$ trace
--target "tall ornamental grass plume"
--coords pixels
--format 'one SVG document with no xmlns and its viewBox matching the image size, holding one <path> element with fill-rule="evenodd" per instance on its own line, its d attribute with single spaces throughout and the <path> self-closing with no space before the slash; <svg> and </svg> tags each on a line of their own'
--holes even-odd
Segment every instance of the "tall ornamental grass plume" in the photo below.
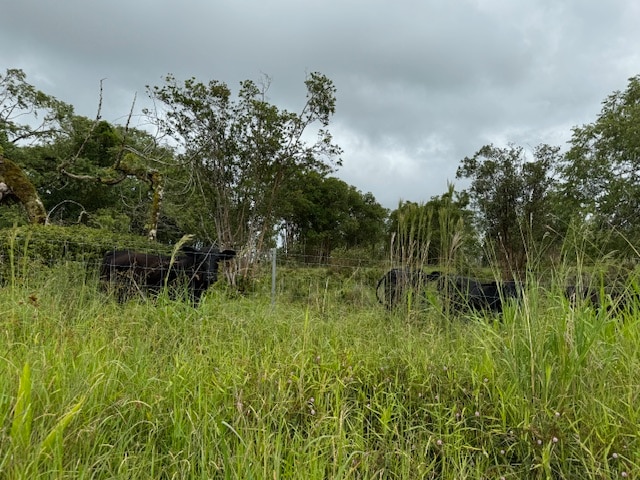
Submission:
<svg viewBox="0 0 640 480">
<path fill-rule="evenodd" d="M 570 302 L 564 295 L 565 280 L 574 274 L 561 266 L 541 277 L 532 273 L 520 302 L 508 303 L 501 316 L 481 313 L 445 314 L 437 304 L 410 313 L 388 311 L 376 302 L 372 284 L 368 297 L 358 283 L 338 283 L 289 270 L 288 289 L 298 280 L 295 297 L 280 289 L 274 305 L 268 295 L 241 296 L 222 288 L 212 288 L 197 308 L 164 296 L 118 304 L 100 291 L 95 272 L 81 264 L 63 263 L 34 269 L 28 277 L 6 282 L 0 293 L 0 478 L 207 478 L 356 479 L 365 478 L 438 479 L 471 478 L 571 478 L 592 479 L 637 478 L 640 472 L 638 379 L 640 375 L 640 323 L 633 295 L 623 310 Z M 358 288 L 357 303 L 349 302 L 345 289 Z"/>
</svg>

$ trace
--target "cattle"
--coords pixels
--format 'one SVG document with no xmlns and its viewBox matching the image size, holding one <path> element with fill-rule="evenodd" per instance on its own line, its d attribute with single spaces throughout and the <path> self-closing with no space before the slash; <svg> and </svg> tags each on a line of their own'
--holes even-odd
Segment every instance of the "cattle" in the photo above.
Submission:
<svg viewBox="0 0 640 480">
<path fill-rule="evenodd" d="M 107 252 L 103 257 L 100 273 L 100 278 L 104 287 L 115 291 L 118 301 L 122 302 L 137 293 L 144 296 L 148 293 L 157 294 L 164 286 L 170 287 L 173 294 L 179 286 L 185 286 L 192 302 L 197 305 L 205 291 L 217 280 L 218 266 L 219 262 L 233 259 L 236 255 L 235 250 L 227 250 L 221 251 L 215 246 L 202 249 L 184 246 L 176 253 L 172 261 L 172 256 L 138 252 L 130 250 L 116 250 Z"/>
<path fill-rule="evenodd" d="M 504 301 L 521 298 L 523 286 L 517 281 L 494 281 L 482 282 L 476 279 L 455 275 L 443 274 L 437 270 L 427 274 L 419 269 L 401 268 L 395 268 L 388 271 L 378 282 L 376 289 L 376 295 L 379 302 L 391 308 L 397 305 L 408 291 L 423 291 L 429 282 L 437 281 L 437 288 L 442 298 L 445 311 L 453 313 L 462 313 L 466 311 L 472 311 L 476 312 L 487 311 L 499 314 L 503 311 Z"/>
<path fill-rule="evenodd" d="M 502 313 L 505 301 L 512 299 L 519 300 L 521 296 L 523 287 L 518 281 L 493 281 L 483 282 L 472 278 L 453 275 L 445 275 L 438 278 L 438 288 L 443 298 L 444 308 L 454 313 L 461 313 L 465 311 L 481 312 L 486 311 L 498 314 Z"/>
<path fill-rule="evenodd" d="M 630 287 L 625 287 L 620 284 L 611 286 L 603 287 L 569 285 L 565 287 L 564 294 L 573 309 L 581 305 L 590 306 L 597 311 L 603 311 L 611 315 L 618 315 L 624 312 L 629 312 L 640 306 L 640 294 Z"/>
<path fill-rule="evenodd" d="M 418 291 L 424 288 L 428 282 L 437 279 L 440 274 L 439 272 L 435 272 L 428 274 L 419 269 L 403 268 L 393 268 L 383 275 L 379 280 L 376 287 L 376 296 L 379 302 L 389 308 L 396 307 L 406 294 L 411 291 Z"/>
<path fill-rule="evenodd" d="M 588 304 L 597 309 L 601 307 L 600 290 L 589 286 L 568 285 L 565 289 L 564 292 L 565 297 L 569 300 L 571 306 L 575 307 L 580 304 Z"/>
</svg>

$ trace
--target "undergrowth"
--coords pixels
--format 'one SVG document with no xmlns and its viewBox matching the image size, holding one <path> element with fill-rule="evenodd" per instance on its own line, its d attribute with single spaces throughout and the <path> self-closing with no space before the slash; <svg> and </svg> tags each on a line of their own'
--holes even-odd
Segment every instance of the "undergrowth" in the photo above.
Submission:
<svg viewBox="0 0 640 480">
<path fill-rule="evenodd" d="M 471 315 L 449 318 L 433 305 L 389 312 L 377 304 L 373 292 L 357 282 L 340 286 L 305 273 L 290 295 L 281 292 L 274 306 L 267 295 L 243 296 L 213 289 L 197 309 L 167 298 L 118 304 L 98 290 L 96 277 L 73 263 L 42 269 L 25 280 L 8 282 L 0 291 L 0 478 L 298 478 L 302 479 L 377 478 L 634 478 L 640 473 L 639 417 L 640 413 L 640 322 L 634 312 L 615 315 L 586 306 L 571 309 L 558 286 L 528 288 L 521 304 L 508 307 L 500 318 Z"/>
</svg>

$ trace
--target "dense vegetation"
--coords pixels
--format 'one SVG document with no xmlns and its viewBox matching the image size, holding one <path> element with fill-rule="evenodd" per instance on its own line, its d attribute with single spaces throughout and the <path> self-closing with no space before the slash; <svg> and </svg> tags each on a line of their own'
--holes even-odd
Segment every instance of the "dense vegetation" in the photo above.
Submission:
<svg viewBox="0 0 640 480">
<path fill-rule="evenodd" d="M 630 78 L 627 90 L 615 92 L 604 101 L 601 113 L 593 123 L 575 127 L 566 153 L 559 146 L 537 145 L 529 153 L 521 146 L 481 146 L 475 154 L 460 160 L 456 176 L 469 182 L 466 190 L 456 191 L 454 187 L 425 201 L 406 199 L 392 212 L 382 207 L 371 193 L 363 193 L 333 175 L 346 159 L 330 133 L 330 121 L 336 109 L 336 87 L 321 73 L 311 73 L 305 82 L 307 94 L 298 113 L 284 110 L 266 101 L 270 79 L 241 82 L 236 98 L 226 84 L 212 80 L 206 83 L 193 78 L 181 81 L 168 74 L 162 86 L 148 86 L 148 94 L 158 109 L 131 113 L 125 125 L 111 125 L 98 117 L 94 120 L 74 115 L 73 107 L 29 85 L 23 71 L 8 69 L 0 81 L 0 226 L 10 226 L 27 222 L 66 225 L 82 224 L 104 230 L 129 233 L 172 244 L 186 234 L 194 234 L 197 240 L 256 253 L 280 244 L 286 251 L 326 260 L 338 249 L 359 249 L 378 259 L 392 256 L 402 263 L 443 263 L 462 255 L 462 265 L 473 259 L 488 263 L 487 251 L 506 276 L 525 274 L 531 258 L 559 258 L 565 237 L 584 237 L 584 253 L 594 257 L 614 252 L 619 258 L 637 257 L 638 223 L 637 181 L 639 168 L 640 76 Z M 132 128 L 132 116 L 140 115 L 152 131 Z M 242 266 L 251 275 L 251 264 Z"/>
<path fill-rule="evenodd" d="M 133 301 L 121 306 L 98 291 L 95 270 L 80 262 L 65 261 L 50 267 L 32 268 L 28 278 L 9 278 L 0 292 L 0 332 L 3 352 L 0 364 L 0 477 L 5 478 L 504 478 L 634 478 L 640 471 L 638 378 L 640 330 L 639 304 L 619 316 L 584 305 L 572 310 L 560 291 L 570 271 L 551 271 L 546 282 L 531 280 L 522 305 L 508 307 L 501 319 L 472 315 L 445 318 L 435 300 L 388 312 L 376 302 L 372 288 L 381 268 L 280 269 L 275 306 L 271 304 L 268 274 L 251 295 L 239 296 L 222 285 L 211 291 L 198 309 L 162 297 L 152 302 Z"/>
<path fill-rule="evenodd" d="M 137 129 L 76 116 L 73 107 L 34 88 L 19 69 L 0 76 L 0 335 L 0 478 L 632 478 L 640 475 L 639 316 L 637 262 L 640 98 L 640 76 L 629 79 L 628 89 L 610 95 L 594 123 L 575 128 L 566 153 L 556 146 L 538 145 L 530 156 L 522 147 L 486 145 L 460 162 L 457 175 L 470 183 L 465 191 L 449 190 L 426 201 L 404 201 L 390 213 L 368 194 L 333 176 L 342 161 L 328 129 L 335 107 L 335 87 L 327 77 L 314 73 L 306 80 L 307 96 L 299 113 L 282 110 L 266 101 L 267 83 L 242 82 L 236 100 L 225 83 L 165 78 L 165 84 L 147 90 L 162 111 L 143 113 L 155 133 Z M 167 251 L 187 233 L 196 241 L 239 249 L 230 282 L 217 283 L 198 308 L 167 298 L 118 304 L 100 290 L 95 272 L 103 251 L 116 246 Z M 388 312 L 375 301 L 375 283 L 391 263 L 499 278 L 519 277 L 527 286 L 522 303 L 509 306 L 500 319 L 474 314 L 445 316 L 435 292 L 410 296 L 401 308 Z M 566 283 L 587 282 L 603 290 L 614 281 L 630 299 L 624 311 L 579 304 L 573 308 L 562 293 Z M 274 305 L 265 251 L 279 246 L 277 285 Z"/>
</svg>

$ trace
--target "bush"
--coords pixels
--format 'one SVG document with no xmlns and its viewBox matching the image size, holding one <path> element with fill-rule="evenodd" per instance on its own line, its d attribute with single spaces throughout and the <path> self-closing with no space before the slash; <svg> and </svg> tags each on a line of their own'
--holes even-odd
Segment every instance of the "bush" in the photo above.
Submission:
<svg viewBox="0 0 640 480">
<path fill-rule="evenodd" d="M 147 238 L 121 233 L 116 233 L 101 229 L 96 229 L 84 226 L 70 226 L 66 227 L 56 226 L 29 225 L 0 230 L 0 275 L 6 279 L 11 272 L 18 275 L 22 275 L 28 266 L 34 264 L 54 265 L 62 260 L 83 262 L 89 265 L 98 265 L 106 251 L 114 249 L 130 248 L 143 251 L 152 251 L 162 253 L 170 253 L 171 248 L 155 242 L 150 242 Z"/>
</svg>

